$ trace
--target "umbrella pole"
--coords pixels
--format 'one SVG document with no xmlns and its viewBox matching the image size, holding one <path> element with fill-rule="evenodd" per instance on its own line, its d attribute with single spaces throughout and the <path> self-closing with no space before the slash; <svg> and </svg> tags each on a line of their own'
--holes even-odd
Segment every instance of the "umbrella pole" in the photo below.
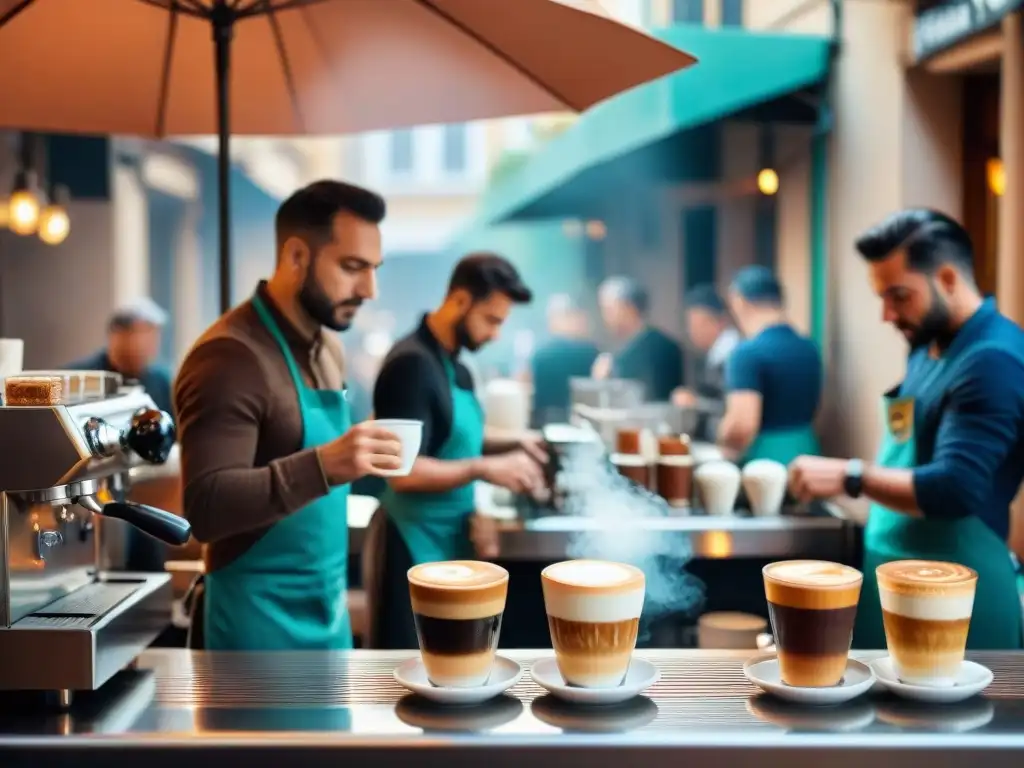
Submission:
<svg viewBox="0 0 1024 768">
<path fill-rule="evenodd" d="M 217 167 L 218 189 L 219 277 L 219 310 L 221 314 L 226 313 L 232 306 L 232 269 L 230 215 L 230 136 L 231 132 L 229 108 L 230 84 L 230 52 L 235 12 L 222 0 L 217 0 L 211 11 L 215 52 L 218 146 Z"/>
</svg>

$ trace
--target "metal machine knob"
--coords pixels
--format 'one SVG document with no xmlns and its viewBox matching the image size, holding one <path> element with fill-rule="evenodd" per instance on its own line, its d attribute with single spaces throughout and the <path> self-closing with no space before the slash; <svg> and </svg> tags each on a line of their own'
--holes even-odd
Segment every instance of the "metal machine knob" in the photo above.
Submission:
<svg viewBox="0 0 1024 768">
<path fill-rule="evenodd" d="M 176 440 L 176 431 L 174 423 L 170 415 L 160 410 L 145 408 L 134 413 L 129 427 L 121 438 L 124 447 L 133 451 L 144 460 L 153 464 L 163 464 L 168 458 Z"/>
</svg>

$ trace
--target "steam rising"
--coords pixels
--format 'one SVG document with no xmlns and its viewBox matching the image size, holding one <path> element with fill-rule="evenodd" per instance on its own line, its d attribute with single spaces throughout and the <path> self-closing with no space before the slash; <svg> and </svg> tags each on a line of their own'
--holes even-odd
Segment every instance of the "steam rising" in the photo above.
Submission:
<svg viewBox="0 0 1024 768">
<path fill-rule="evenodd" d="M 562 460 L 561 486 L 569 490 L 564 505 L 565 513 L 580 519 L 580 530 L 571 533 L 568 553 L 571 558 L 589 558 L 627 563 L 642 569 L 646 579 L 646 592 L 639 641 L 648 640 L 652 623 L 673 615 L 688 614 L 702 608 L 704 597 L 704 583 L 684 570 L 693 555 L 687 534 L 682 532 L 666 530 L 655 524 L 647 526 L 632 525 L 631 521 L 641 518 L 666 518 L 671 511 L 663 499 L 631 483 L 608 464 L 604 457 L 589 454 L 564 456 Z"/>
</svg>

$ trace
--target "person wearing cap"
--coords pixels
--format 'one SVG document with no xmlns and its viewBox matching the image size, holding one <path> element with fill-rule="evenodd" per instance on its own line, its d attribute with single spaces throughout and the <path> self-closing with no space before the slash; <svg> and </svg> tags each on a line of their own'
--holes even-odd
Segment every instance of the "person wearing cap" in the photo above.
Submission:
<svg viewBox="0 0 1024 768">
<path fill-rule="evenodd" d="M 587 338 L 587 319 L 585 314 L 567 294 L 555 294 L 550 297 L 547 306 L 547 319 L 550 339 L 533 353 L 530 365 L 530 376 L 533 388 L 533 423 L 539 427 L 548 423 L 564 421 L 569 417 L 570 401 L 570 379 L 588 377 L 599 352 L 597 346 Z"/>
<path fill-rule="evenodd" d="M 371 421 L 353 425 L 345 390 L 344 355 L 337 333 L 348 329 L 362 303 L 376 296 L 376 271 L 382 262 L 380 223 L 385 215 L 385 200 L 371 191 L 336 181 L 318 181 L 295 192 L 280 205 L 275 218 L 277 261 L 270 280 L 260 282 L 252 297 L 216 321 L 199 339 L 183 363 L 175 384 L 174 401 L 178 411 L 185 513 L 196 539 L 204 544 L 205 576 L 202 620 L 204 647 L 211 650 L 330 650 L 354 647 L 347 601 L 348 551 L 348 497 L 352 481 L 366 475 L 380 475 L 401 467 L 398 437 Z"/>
<path fill-rule="evenodd" d="M 533 295 L 511 263 L 494 253 L 475 253 L 461 258 L 452 272 L 446 296 L 438 308 L 424 316 L 418 328 L 397 343 L 387 355 L 374 389 L 374 408 L 377 418 L 414 419 L 422 422 L 422 443 L 409 475 L 390 478 L 368 532 L 365 558 L 374 563 L 366 586 L 371 608 L 371 632 L 373 647 L 392 649 L 417 647 L 406 573 L 411 566 L 434 561 L 497 557 L 496 525 L 475 513 L 477 480 L 523 494 L 537 494 L 544 484 L 541 463 L 547 457 L 539 442 L 525 435 L 520 440 L 493 434 L 485 426 L 484 413 L 474 391 L 472 376 L 462 361 L 462 352 L 474 352 L 495 340 L 514 306 L 530 303 Z"/>
<path fill-rule="evenodd" d="M 115 310 L 108 320 L 106 346 L 87 357 L 73 362 L 65 367 L 75 370 L 107 371 L 120 374 L 125 380 L 133 380 L 141 384 L 159 409 L 173 415 L 171 392 L 172 378 L 169 371 L 156 363 L 160 350 L 162 330 L 167 323 L 167 313 L 151 299 L 143 297 L 126 303 Z"/>
<path fill-rule="evenodd" d="M 598 297 L 602 317 L 610 333 L 621 346 L 612 354 L 605 353 L 599 356 L 592 367 L 592 376 L 596 379 L 614 378 L 635 380 L 644 383 L 646 400 L 654 402 L 668 402 L 676 389 L 682 385 L 685 361 L 681 345 L 664 333 L 651 325 L 648 320 L 649 298 L 646 291 L 637 282 L 625 277 L 610 277 L 599 286 Z"/>
<path fill-rule="evenodd" d="M 909 347 L 904 380 L 881 397 L 882 439 L 874 461 L 799 456 L 790 467 L 790 491 L 800 499 L 865 496 L 871 503 L 864 534 L 863 583 L 853 642 L 857 648 L 884 648 L 886 640 L 876 574 L 878 565 L 897 560 L 940 560 L 967 566 L 978 573 L 967 641 L 967 649 L 1013 650 L 1022 648 L 1022 620 L 1015 561 L 1009 548 L 1010 507 L 1024 479 L 1024 331 L 981 294 L 974 277 L 974 249 L 966 229 L 945 214 L 927 209 L 907 209 L 892 215 L 860 236 L 855 246 L 866 262 L 872 288 L 882 301 L 882 319 L 900 331 Z"/>
<path fill-rule="evenodd" d="M 701 417 L 697 432 L 714 442 L 719 417 L 724 413 L 725 389 L 725 368 L 727 360 L 742 338 L 732 323 L 725 303 L 713 285 L 705 284 L 693 287 L 686 295 L 684 300 L 688 341 L 702 356 L 693 389 L 680 387 L 673 392 L 672 402 L 682 408 L 700 407 Z"/>
<path fill-rule="evenodd" d="M 725 368 L 726 408 L 718 429 L 718 443 L 745 462 L 765 458 L 787 464 L 799 455 L 821 453 L 813 422 L 820 403 L 823 377 L 821 357 L 814 343 L 796 331 L 786 319 L 783 291 L 774 274 L 763 266 L 750 266 L 739 271 L 732 281 L 728 295 L 730 310 L 744 338 L 730 354 Z"/>
</svg>

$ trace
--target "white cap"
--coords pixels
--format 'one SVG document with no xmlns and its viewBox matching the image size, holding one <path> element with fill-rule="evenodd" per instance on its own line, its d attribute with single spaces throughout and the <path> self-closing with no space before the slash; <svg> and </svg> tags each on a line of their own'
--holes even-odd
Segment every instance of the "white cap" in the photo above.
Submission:
<svg viewBox="0 0 1024 768">
<path fill-rule="evenodd" d="M 168 318 L 168 313 L 149 297 L 139 297 L 123 303 L 111 314 L 110 325 L 123 325 L 132 322 L 141 322 L 160 327 L 166 325 Z"/>
</svg>

